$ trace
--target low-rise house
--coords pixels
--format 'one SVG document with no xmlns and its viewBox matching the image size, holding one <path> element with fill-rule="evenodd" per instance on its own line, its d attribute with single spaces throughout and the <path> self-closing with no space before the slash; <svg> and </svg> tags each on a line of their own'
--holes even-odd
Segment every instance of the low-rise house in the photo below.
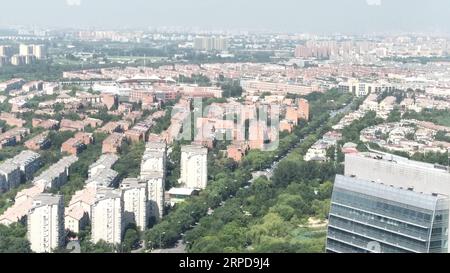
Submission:
<svg viewBox="0 0 450 273">
<path fill-rule="evenodd" d="M 113 154 L 102 154 L 98 160 L 89 166 L 88 175 L 89 177 L 93 177 L 102 170 L 107 169 L 111 169 L 115 163 L 116 163 L 119 158 L 117 155 Z"/>
<path fill-rule="evenodd" d="M 22 181 L 26 181 L 30 180 L 33 176 L 39 169 L 42 165 L 41 156 L 40 154 L 29 150 L 25 150 L 20 153 L 13 158 L 12 157 L 12 162 L 16 164 L 19 168 L 21 173 L 21 179 Z"/>
<path fill-rule="evenodd" d="M 113 133 L 110 135 L 103 141 L 102 146 L 102 153 L 117 153 L 119 152 L 124 140 L 124 134 L 120 133 Z"/>
<path fill-rule="evenodd" d="M 92 133 L 90 133 L 78 132 L 74 137 L 69 139 L 61 145 L 61 152 L 66 152 L 72 155 L 77 155 L 86 148 L 86 146 L 92 143 L 93 141 L 93 137 Z"/>
<path fill-rule="evenodd" d="M 51 119 L 42 120 L 42 119 L 33 118 L 32 121 L 32 126 L 35 127 L 41 127 L 45 129 L 52 130 L 54 130 L 58 128 L 59 126 L 59 121 Z"/>
<path fill-rule="evenodd" d="M 75 121 L 66 119 L 62 119 L 60 123 L 60 130 L 63 131 L 84 131 L 85 124 L 81 121 Z"/>
<path fill-rule="evenodd" d="M 29 149 L 32 150 L 37 151 L 48 148 L 51 144 L 49 137 L 49 131 L 46 131 L 30 139 L 23 144 Z"/>
<path fill-rule="evenodd" d="M 0 165 L 0 192 L 5 192 L 10 190 L 10 189 L 18 187 L 21 181 L 21 175 L 19 166 L 11 159 L 8 159 Z"/>
<path fill-rule="evenodd" d="M 6 122 L 9 126 L 23 127 L 25 125 L 26 121 L 22 119 L 16 117 L 14 114 L 4 112 L 0 114 L 0 120 L 2 120 Z"/>
<path fill-rule="evenodd" d="M 188 198 L 199 194 L 199 191 L 195 189 L 191 188 L 171 188 L 168 192 L 168 201 L 171 206 L 173 206 L 179 203 L 183 202 Z"/>
<path fill-rule="evenodd" d="M 65 184 L 68 180 L 69 172 L 69 167 L 79 159 L 73 155 L 69 156 L 63 158 L 56 163 L 51 166 L 32 181 L 33 184 L 38 185 L 44 185 L 45 189 L 51 189 L 58 188 Z"/>
<path fill-rule="evenodd" d="M 240 142 L 242 143 L 234 143 L 228 146 L 227 149 L 227 155 L 230 159 L 231 158 L 237 162 L 240 162 L 241 160 L 247 152 L 249 148 L 247 144 L 244 142 Z"/>
<path fill-rule="evenodd" d="M 84 126 L 90 126 L 91 128 L 95 128 L 101 126 L 103 123 L 103 121 L 99 119 L 89 117 L 83 120 Z"/>
</svg>

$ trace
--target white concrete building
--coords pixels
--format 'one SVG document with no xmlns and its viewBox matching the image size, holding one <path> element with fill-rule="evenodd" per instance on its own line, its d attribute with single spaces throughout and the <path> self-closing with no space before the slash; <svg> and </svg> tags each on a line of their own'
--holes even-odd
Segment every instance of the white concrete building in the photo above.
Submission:
<svg viewBox="0 0 450 273">
<path fill-rule="evenodd" d="M 163 215 L 164 209 L 165 183 L 165 179 L 167 155 L 167 147 L 165 142 L 148 142 L 146 145 L 146 149 L 142 158 L 140 178 L 142 181 L 146 181 L 147 185 L 148 198 L 147 202 L 148 208 L 148 217 L 155 217 L 156 220 L 160 219 Z"/>
<path fill-rule="evenodd" d="M 164 215 L 165 193 L 165 185 L 163 176 L 158 173 L 146 176 L 148 196 L 148 217 L 155 217 L 156 220 L 160 219 Z"/>
<path fill-rule="evenodd" d="M 119 158 L 119 156 L 114 154 L 102 154 L 98 160 L 94 163 L 90 165 L 88 173 L 90 178 L 94 176 L 102 170 L 107 169 L 111 169 L 115 163 L 116 163 Z"/>
<path fill-rule="evenodd" d="M 66 183 L 68 179 L 69 173 L 69 167 L 77 161 L 79 158 L 73 155 L 69 156 L 63 158 L 56 163 L 51 166 L 34 179 L 32 183 L 36 185 L 39 184 L 43 184 L 47 190 L 48 189 L 58 188 Z"/>
<path fill-rule="evenodd" d="M 97 189 L 93 187 L 85 187 L 85 188 L 76 192 L 72 197 L 68 206 L 65 210 L 65 229 L 77 233 L 86 226 L 89 222 L 89 218 L 91 214 L 91 208 L 96 200 L 96 195 Z"/>
<path fill-rule="evenodd" d="M 180 181 L 185 187 L 189 188 L 202 189 L 206 188 L 207 182 L 207 148 L 197 145 L 186 145 L 181 148 L 181 168 Z"/>
<path fill-rule="evenodd" d="M 121 182 L 120 189 L 122 190 L 122 194 L 124 209 L 123 217 L 124 227 L 125 227 L 129 224 L 133 223 L 143 231 L 146 229 L 147 225 L 148 213 L 147 215 L 148 208 L 147 204 L 148 198 L 147 187 L 147 183 L 140 180 L 136 178 L 126 178 Z"/>
<path fill-rule="evenodd" d="M 21 181 L 21 175 L 19 167 L 11 158 L 0 164 L 0 193 L 3 192 L 10 190 L 10 189 L 18 187 Z"/>
<path fill-rule="evenodd" d="M 93 243 L 96 243 L 102 240 L 108 243 L 115 244 L 120 244 L 122 239 L 123 229 L 124 229 L 122 220 L 123 216 L 123 204 L 120 191 L 105 188 L 97 190 L 95 203 L 92 205 L 91 212 L 91 238 Z"/>
<path fill-rule="evenodd" d="M 81 229 L 82 229 L 87 225 L 89 220 L 88 215 L 88 214 L 84 209 L 81 203 L 68 208 L 65 212 L 64 219 L 65 229 L 71 231 L 75 233 L 79 233 Z"/>
<path fill-rule="evenodd" d="M 26 150 L 24 151 L 23 151 L 12 159 L 13 162 L 18 165 L 22 174 L 22 178 L 26 181 L 32 178 L 33 174 L 41 167 L 41 162 L 40 158 L 41 158 L 40 154 L 32 151 L 30 150 Z"/>
<path fill-rule="evenodd" d="M 155 173 L 162 173 L 165 178 L 166 166 L 167 155 L 166 144 L 163 142 L 148 142 L 146 145 L 146 149 L 142 158 L 141 165 L 141 174 L 140 172 L 141 177 L 145 177 L 147 175 Z"/>
<path fill-rule="evenodd" d="M 35 252 L 51 252 L 62 245 L 64 241 L 64 210 L 62 196 L 43 193 L 36 196 L 33 200 L 33 204 L 28 213 L 28 238 L 30 242 L 31 250 Z"/>
</svg>

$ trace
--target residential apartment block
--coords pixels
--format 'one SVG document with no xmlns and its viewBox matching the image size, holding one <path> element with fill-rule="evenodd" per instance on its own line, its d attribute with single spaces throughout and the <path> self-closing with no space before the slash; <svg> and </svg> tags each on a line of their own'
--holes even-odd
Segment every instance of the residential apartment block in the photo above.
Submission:
<svg viewBox="0 0 450 273">
<path fill-rule="evenodd" d="M 93 243 L 96 243 L 102 240 L 108 243 L 115 244 L 121 244 L 124 229 L 123 222 L 123 201 L 121 197 L 121 192 L 113 189 L 104 188 L 106 189 L 98 189 L 95 197 L 95 201 L 91 209 L 91 238 Z"/>
<path fill-rule="evenodd" d="M 33 200 L 32 208 L 29 210 L 27 219 L 28 231 L 27 235 L 30 242 L 31 250 L 35 252 L 45 252 L 49 253 L 64 244 L 64 210 L 62 196 L 44 193 L 37 196 Z"/>
<path fill-rule="evenodd" d="M 147 207 L 148 198 L 147 183 L 137 178 L 126 178 L 121 182 L 120 187 L 122 192 L 123 206 L 124 206 L 123 219 L 125 228 L 129 224 L 135 224 L 142 231 L 146 230 L 148 219 L 148 205 Z"/>
<path fill-rule="evenodd" d="M 180 183 L 184 184 L 188 188 L 202 189 L 206 188 L 207 182 L 207 149 L 202 146 L 198 145 L 187 145 L 181 147 L 181 168 Z"/>
</svg>

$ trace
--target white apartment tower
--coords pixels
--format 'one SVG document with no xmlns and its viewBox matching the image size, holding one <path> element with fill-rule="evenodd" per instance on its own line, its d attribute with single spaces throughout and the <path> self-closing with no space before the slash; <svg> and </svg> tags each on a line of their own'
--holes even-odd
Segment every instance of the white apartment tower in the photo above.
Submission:
<svg viewBox="0 0 450 273">
<path fill-rule="evenodd" d="M 197 145 L 186 145 L 181 148 L 181 167 L 180 182 L 188 188 L 201 189 L 205 189 L 207 184 L 207 148 Z"/>
<path fill-rule="evenodd" d="M 19 55 L 22 56 L 33 55 L 33 51 L 34 47 L 33 45 L 21 44 L 20 43 L 19 50 Z"/>
<path fill-rule="evenodd" d="M 154 174 L 146 176 L 148 195 L 148 217 L 155 217 L 155 219 L 159 219 L 163 216 L 164 212 L 164 208 L 165 200 L 164 196 L 165 194 L 165 186 L 164 179 L 162 175 L 158 173 L 154 173 Z"/>
<path fill-rule="evenodd" d="M 39 60 L 45 59 L 46 57 L 46 49 L 44 45 L 33 45 L 33 55 Z"/>
<path fill-rule="evenodd" d="M 162 173 L 165 178 L 166 166 L 166 160 L 167 155 L 166 148 L 166 144 L 163 142 L 148 142 L 146 145 L 146 149 L 142 158 L 141 165 L 141 172 L 140 174 L 142 178 L 149 174 L 158 173 Z"/>
<path fill-rule="evenodd" d="M 33 204 L 28 213 L 28 239 L 29 239 L 32 251 L 40 253 L 45 252 L 49 253 L 63 244 L 64 238 L 64 210 L 62 196 L 44 193 L 36 196 L 33 200 Z"/>
<path fill-rule="evenodd" d="M 167 148 L 165 142 L 148 142 L 146 145 L 146 149 L 142 158 L 141 167 L 140 179 L 147 182 L 148 200 L 148 217 L 155 217 L 155 219 L 159 219 L 163 216 L 164 208 L 165 182 L 165 178 L 167 155 Z"/>
<path fill-rule="evenodd" d="M 101 240 L 113 244 L 120 244 L 122 239 L 123 227 L 122 219 L 123 213 L 123 205 L 120 192 L 110 188 L 100 188 L 97 192 L 95 201 L 91 209 L 91 218 L 92 224 L 91 229 L 91 238 L 93 243 L 96 243 Z"/>
<path fill-rule="evenodd" d="M 127 178 L 122 181 L 120 188 L 122 191 L 123 204 L 124 208 L 123 216 L 124 226 L 126 227 L 128 224 L 133 223 L 143 231 L 147 228 L 147 209 L 148 211 L 147 203 L 148 199 L 147 188 L 147 183 L 140 180 L 136 178 Z"/>
</svg>

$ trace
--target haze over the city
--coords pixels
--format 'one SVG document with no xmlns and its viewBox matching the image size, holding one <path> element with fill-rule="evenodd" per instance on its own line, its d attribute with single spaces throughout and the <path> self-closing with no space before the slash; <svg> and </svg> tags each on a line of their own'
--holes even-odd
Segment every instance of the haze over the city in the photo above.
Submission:
<svg viewBox="0 0 450 273">
<path fill-rule="evenodd" d="M 450 1 L 444 0 L 319 0 L 312 1 L 306 0 L 188 0 L 167 0 L 163 1 L 149 0 L 44 0 L 37 1 L 27 0 L 16 0 L 14 1 L 2 1 L 2 10 L 8 10 L 12 12 L 3 12 L 0 18 L 0 27 L 15 25 L 52 27 L 95 28 L 141 28 L 169 26 L 195 27 L 208 30 L 225 29 L 240 29 L 328 33 L 332 32 L 351 33 L 394 32 L 450 32 L 450 20 L 447 13 L 450 8 Z"/>
</svg>

